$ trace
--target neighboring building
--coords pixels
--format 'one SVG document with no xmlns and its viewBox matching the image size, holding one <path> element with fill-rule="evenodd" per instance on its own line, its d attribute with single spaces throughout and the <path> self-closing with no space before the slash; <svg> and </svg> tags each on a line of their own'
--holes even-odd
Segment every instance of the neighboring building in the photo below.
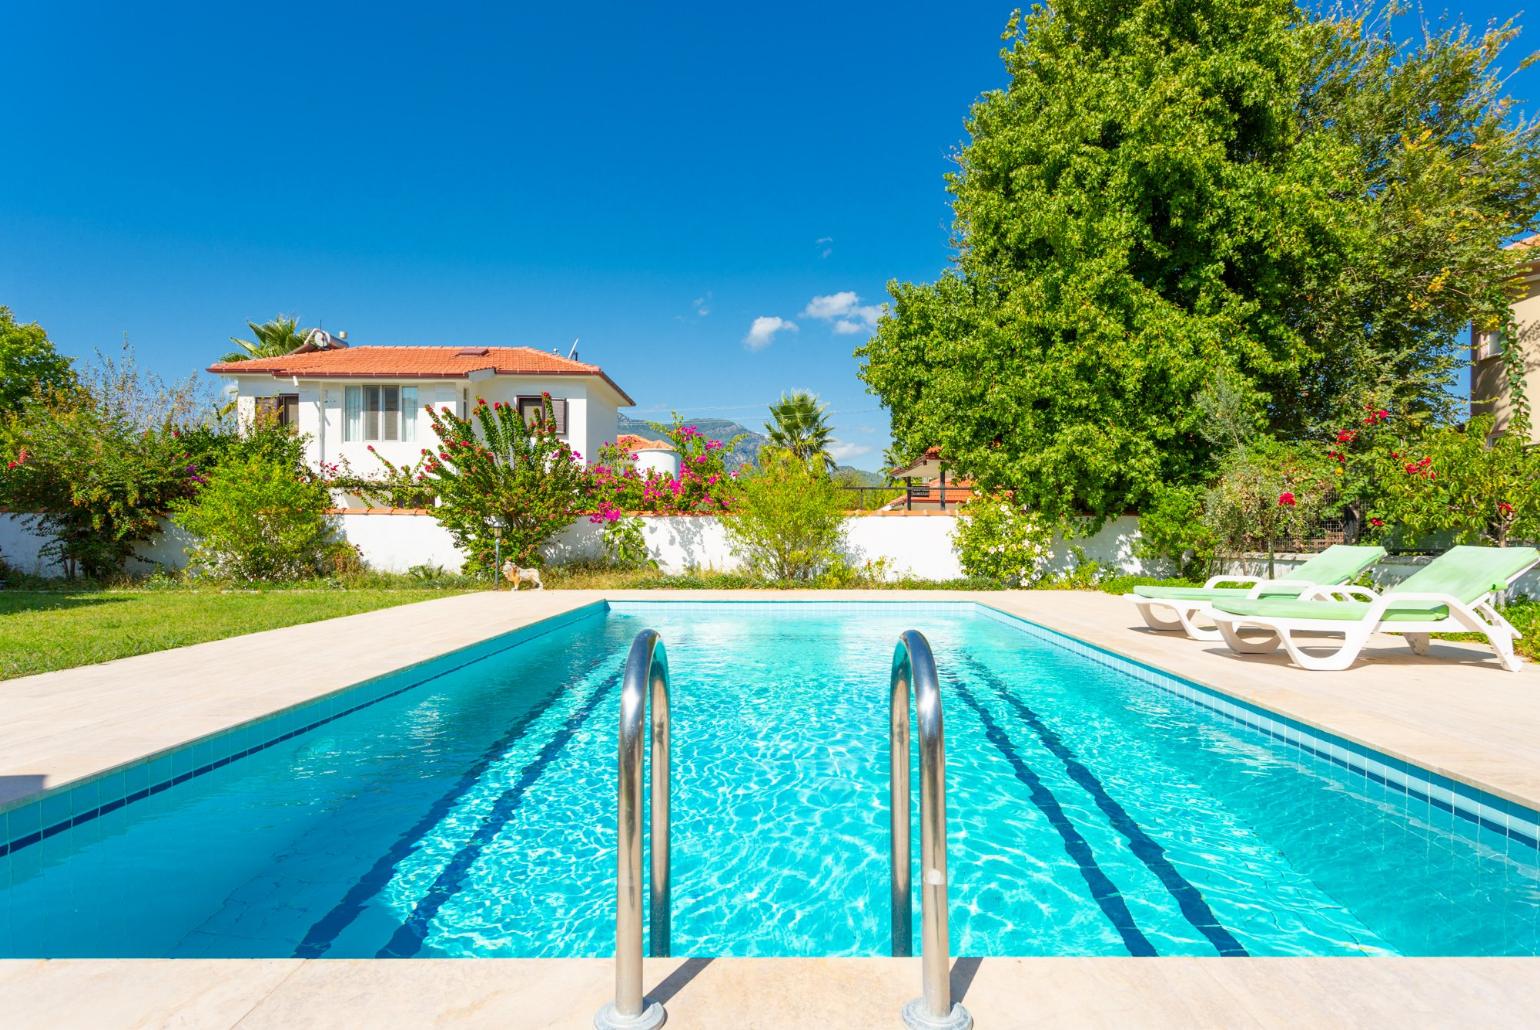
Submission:
<svg viewBox="0 0 1540 1030">
<path fill-rule="evenodd" d="M 1470 402 L 1472 415 L 1492 414 L 1495 418 L 1497 432 L 1506 430 L 1510 415 L 1510 398 L 1503 352 L 1512 342 L 1504 340 L 1501 333 L 1472 333 Z M 1513 313 L 1524 341 L 1532 339 L 1540 322 L 1540 234 L 1510 243 L 1509 249 L 1532 251 L 1533 255 L 1521 264 L 1514 285 Z M 1526 360 L 1525 393 L 1532 403 L 1540 396 L 1540 362 Z M 1540 420 L 1536 420 L 1530 430 L 1532 442 L 1540 442 Z"/>
<path fill-rule="evenodd" d="M 423 408 L 430 404 L 465 415 L 478 399 L 507 402 L 532 415 L 541 406 L 543 393 L 550 393 L 559 433 L 586 462 L 596 459 L 599 446 L 616 438 L 618 409 L 635 402 L 597 366 L 526 347 L 335 346 L 272 358 L 216 363 L 207 370 L 233 382 L 238 420 L 248 426 L 263 409 L 307 436 L 307 459 L 313 467 L 346 459 L 354 473 L 368 477 L 381 469 L 369 448 L 396 464 L 414 464 L 423 449 L 437 443 Z"/>
<path fill-rule="evenodd" d="M 617 444 L 622 450 L 637 455 L 632 463 L 638 471 L 644 474 L 649 471 L 654 471 L 660 475 L 672 478 L 679 476 L 680 456 L 669 442 L 661 440 L 654 440 L 632 434 L 621 434 L 617 439 Z"/>
<path fill-rule="evenodd" d="M 905 496 L 887 503 L 880 509 L 886 511 L 915 511 L 944 512 L 953 514 L 974 495 L 971 480 L 948 478 L 948 467 L 938 447 L 931 447 L 916 461 L 902 467 L 891 470 L 890 476 L 905 483 Z"/>
</svg>

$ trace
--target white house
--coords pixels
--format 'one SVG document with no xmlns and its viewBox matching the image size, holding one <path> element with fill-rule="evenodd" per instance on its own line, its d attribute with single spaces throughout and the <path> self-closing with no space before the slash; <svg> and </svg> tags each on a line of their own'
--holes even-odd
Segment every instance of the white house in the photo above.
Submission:
<svg viewBox="0 0 1540 1030">
<path fill-rule="evenodd" d="M 600 367 L 527 347 L 350 346 L 337 344 L 319 349 L 305 349 L 280 357 L 216 363 L 207 370 L 233 382 L 238 420 L 249 425 L 260 410 L 267 410 L 308 437 L 306 456 L 313 468 L 345 458 L 354 473 L 370 477 L 382 469 L 369 447 L 396 464 L 411 464 L 436 441 L 423 407 L 431 404 L 465 415 L 478 399 L 514 404 L 522 411 L 538 410 L 544 392 L 550 394 L 560 435 L 588 463 L 595 459 L 600 445 L 616 439 L 618 409 L 635 403 Z"/>
<path fill-rule="evenodd" d="M 621 434 L 616 441 L 619 447 L 626 452 L 636 455 L 631 464 L 641 473 L 653 472 L 670 478 L 679 476 L 680 457 L 668 441 L 651 439 L 633 434 Z"/>
</svg>

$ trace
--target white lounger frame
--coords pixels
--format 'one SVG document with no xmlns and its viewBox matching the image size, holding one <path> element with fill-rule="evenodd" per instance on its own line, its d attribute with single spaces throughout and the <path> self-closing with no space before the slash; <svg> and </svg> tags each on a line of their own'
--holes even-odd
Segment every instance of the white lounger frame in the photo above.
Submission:
<svg viewBox="0 0 1540 1030">
<path fill-rule="evenodd" d="M 1163 632 L 1182 631 L 1191 639 L 1203 641 L 1220 641 L 1222 632 L 1216 627 L 1204 627 L 1197 624 L 1197 617 L 1213 617 L 1210 601 L 1157 598 L 1150 598 L 1135 594 L 1123 595 L 1134 602 L 1148 627 Z M 1260 576 L 1237 576 L 1215 575 L 1205 582 L 1203 589 L 1214 589 L 1221 584 L 1245 585 L 1251 587 L 1246 596 L 1249 600 L 1260 597 L 1264 587 L 1274 590 L 1279 587 L 1297 588 L 1300 593 L 1318 585 L 1307 581 L 1273 580 Z M 1156 612 L 1156 607 L 1172 613 L 1168 618 Z M 1268 596 L 1285 597 L 1290 595 L 1270 592 Z"/>
<path fill-rule="evenodd" d="M 1362 618 L 1355 621 L 1239 615 L 1214 610 L 1210 614 L 1227 645 L 1236 652 L 1249 654 L 1268 653 L 1283 645 L 1294 664 L 1311 671 L 1344 671 L 1354 663 L 1374 632 L 1402 635 L 1415 654 L 1427 654 L 1430 634 L 1474 632 L 1486 636 L 1504 667 L 1517 673 L 1523 661 L 1514 651 L 1513 642 L 1523 636 L 1495 609 L 1491 592 L 1469 605 L 1449 595 L 1433 593 L 1398 593 L 1381 595 L 1367 588 L 1341 585 L 1315 587 L 1302 594 L 1299 600 L 1363 600 L 1371 605 Z M 1407 602 L 1432 602 L 1446 607 L 1449 614 L 1443 619 L 1417 622 L 1402 620 L 1382 622 L 1383 613 L 1393 605 Z M 1324 656 L 1310 655 L 1293 636 L 1297 633 L 1342 635 L 1336 650 Z M 1262 635 L 1242 636 L 1242 630 L 1264 631 Z M 1328 641 L 1310 640 L 1302 643 L 1318 647 Z"/>
</svg>

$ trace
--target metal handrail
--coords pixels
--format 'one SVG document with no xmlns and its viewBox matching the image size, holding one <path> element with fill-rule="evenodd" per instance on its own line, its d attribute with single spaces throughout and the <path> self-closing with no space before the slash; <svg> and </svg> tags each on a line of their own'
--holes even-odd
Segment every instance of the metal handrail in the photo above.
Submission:
<svg viewBox="0 0 1540 1030">
<path fill-rule="evenodd" d="M 964 1030 L 972 1026 L 972 1018 L 961 1004 L 953 1004 L 950 997 L 946 841 L 945 745 L 941 697 L 934 658 L 927 639 L 915 629 L 902 633 L 895 648 L 890 685 L 890 903 L 893 957 L 906 957 L 912 954 L 909 695 L 913 689 L 920 756 L 920 798 L 922 890 L 922 996 L 905 1005 L 901 1014 L 906 1025 L 913 1028 Z"/>
<path fill-rule="evenodd" d="M 593 1021 L 597 1030 L 652 1030 L 667 1019 L 662 1005 L 655 1001 L 644 1007 L 642 980 L 641 863 L 643 844 L 640 815 L 643 804 L 643 739 L 650 696 L 650 747 L 651 753 L 649 954 L 653 957 L 668 957 L 670 930 L 670 731 L 669 678 L 666 650 L 657 632 L 648 628 L 639 633 L 631 646 L 622 683 L 618 752 L 617 825 L 616 989 L 614 1002 L 601 1009 Z"/>
</svg>

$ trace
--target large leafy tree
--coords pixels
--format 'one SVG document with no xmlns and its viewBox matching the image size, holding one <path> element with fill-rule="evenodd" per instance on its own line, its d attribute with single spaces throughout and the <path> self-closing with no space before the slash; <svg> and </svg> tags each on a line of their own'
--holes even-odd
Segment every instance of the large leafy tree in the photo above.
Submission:
<svg viewBox="0 0 1540 1030">
<path fill-rule="evenodd" d="M 770 444 L 792 455 L 810 466 L 820 470 L 831 471 L 836 465 L 828 449 L 831 441 L 832 429 L 828 423 L 826 406 L 819 403 L 813 394 L 803 391 L 798 391 L 782 397 L 770 406 L 771 420 L 765 427 Z"/>
<path fill-rule="evenodd" d="M 1499 97 L 1493 62 L 1510 36 L 1506 28 L 1477 39 L 1457 29 L 1408 49 L 1348 18 L 1316 18 L 1287 0 L 1065 0 L 1011 21 L 1003 54 L 1010 84 L 976 103 L 950 184 L 955 215 L 956 262 L 936 283 L 890 285 L 895 304 L 861 354 L 865 381 L 891 411 L 896 446 L 908 456 L 938 445 L 959 471 L 1053 514 L 1084 510 L 1106 516 L 1143 503 L 1165 484 L 1207 480 L 1219 452 L 1204 435 L 1216 392 L 1246 420 L 1288 435 L 1329 423 L 1371 389 L 1406 407 L 1441 407 L 1461 324 L 1505 318 L 1504 282 L 1512 266 L 1499 244 L 1534 220 L 1540 148 L 1533 124 L 1513 122 Z"/>
<path fill-rule="evenodd" d="M 240 349 L 228 353 L 220 359 L 225 362 L 235 362 L 260 358 L 277 357 L 291 353 L 305 343 L 310 330 L 300 329 L 297 317 L 279 315 L 265 323 L 248 322 L 253 338 L 249 340 L 231 336 L 230 341 Z"/>
<path fill-rule="evenodd" d="M 0 417 L 18 410 L 29 397 L 51 393 L 74 385 L 75 378 L 70 359 L 58 354 L 43 328 L 36 323 L 19 324 L 8 307 L 0 306 Z"/>
</svg>

